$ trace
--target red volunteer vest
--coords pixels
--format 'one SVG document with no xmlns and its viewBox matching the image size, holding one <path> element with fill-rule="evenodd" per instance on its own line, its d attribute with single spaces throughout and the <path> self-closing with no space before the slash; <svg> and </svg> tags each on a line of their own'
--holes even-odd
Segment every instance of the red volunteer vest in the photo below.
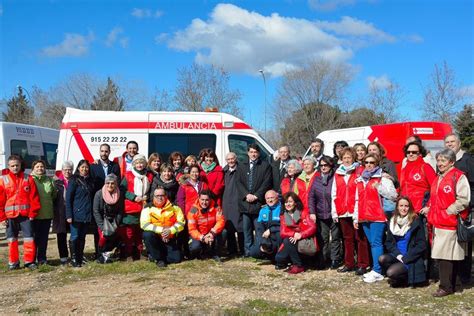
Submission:
<svg viewBox="0 0 474 316">
<path fill-rule="evenodd" d="M 424 162 L 422 157 L 418 157 L 419 161 L 411 163 L 407 163 L 407 166 L 401 170 L 400 179 L 401 188 L 400 189 L 400 194 L 403 196 L 408 196 L 412 203 L 416 212 L 419 213 L 422 207 L 422 203 L 426 192 L 430 191 L 431 184 L 427 174 L 427 171 L 431 173 L 432 178 L 434 178 L 435 174 L 431 167 Z M 409 164 L 414 164 L 410 167 Z M 432 170 L 428 170 L 429 167 Z"/>
<path fill-rule="evenodd" d="M 378 192 L 374 185 L 381 182 L 381 178 L 371 178 L 368 182 L 364 188 L 364 182 L 360 181 L 357 183 L 358 199 L 358 221 L 361 222 L 367 221 L 376 222 L 386 222 L 386 217 L 384 211 L 382 207 L 381 197 Z"/>
<path fill-rule="evenodd" d="M 456 185 L 459 179 L 463 174 L 463 172 L 456 168 L 452 168 L 442 179 L 438 184 L 439 177 L 434 181 L 431 188 L 430 201 L 430 209 L 428 215 L 428 220 L 434 227 L 442 229 L 452 230 L 456 230 L 457 226 L 457 216 L 448 214 L 447 212 L 447 208 L 456 201 Z M 467 218 L 467 210 L 465 210 L 460 213 L 463 218 Z"/>
<path fill-rule="evenodd" d="M 347 212 L 351 214 L 354 212 L 355 204 L 355 197 L 357 185 L 355 181 L 357 177 L 356 172 L 352 172 L 349 178 L 347 184 L 344 179 L 344 175 L 339 174 L 335 173 L 336 197 L 334 201 L 336 208 L 337 215 L 341 216 Z"/>
<path fill-rule="evenodd" d="M 144 202 L 137 202 L 126 199 L 125 200 L 125 213 L 129 214 L 142 212 L 141 211 L 144 206 Z M 127 182 L 127 191 L 133 193 L 134 191 L 134 181 L 135 177 L 131 171 L 129 171 L 125 173 L 125 177 Z M 147 172 L 147 177 L 149 181 L 150 185 L 150 188 L 153 179 L 153 175 L 151 172 Z"/>
</svg>

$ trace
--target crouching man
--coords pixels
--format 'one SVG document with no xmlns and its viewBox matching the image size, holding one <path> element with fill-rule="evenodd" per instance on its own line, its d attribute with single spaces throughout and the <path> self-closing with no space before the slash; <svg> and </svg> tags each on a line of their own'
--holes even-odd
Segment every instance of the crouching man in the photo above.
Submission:
<svg viewBox="0 0 474 316">
<path fill-rule="evenodd" d="M 256 230 L 256 244 L 251 249 L 250 255 L 255 258 L 259 259 L 266 258 L 273 260 L 281 243 L 280 234 L 280 219 L 281 205 L 278 198 L 278 193 L 273 190 L 268 190 L 265 195 L 266 205 L 261 208 L 257 221 Z"/>
<path fill-rule="evenodd" d="M 145 206 L 141 213 L 140 220 L 140 225 L 144 232 L 143 237 L 147 250 L 151 259 L 155 261 L 160 268 L 165 267 L 169 263 L 179 263 L 181 260 L 181 255 L 177 243 L 177 233 L 184 229 L 185 221 L 182 210 L 177 206 L 172 204 L 168 199 L 164 187 L 158 187 L 153 193 L 153 198 L 152 202 Z"/>
<path fill-rule="evenodd" d="M 210 196 L 211 192 L 207 190 L 204 190 L 199 193 L 199 197 L 197 201 L 187 214 L 187 218 L 189 235 L 191 236 L 189 248 L 191 257 L 194 258 L 206 253 L 212 257 L 216 261 L 220 262 L 220 251 L 222 247 L 223 239 L 221 234 L 225 226 L 225 219 L 220 208 L 211 206 L 212 201 Z"/>
</svg>

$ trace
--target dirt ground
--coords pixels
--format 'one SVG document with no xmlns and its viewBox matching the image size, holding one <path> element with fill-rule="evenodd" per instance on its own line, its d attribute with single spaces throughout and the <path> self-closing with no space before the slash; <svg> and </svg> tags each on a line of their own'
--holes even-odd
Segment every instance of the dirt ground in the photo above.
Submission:
<svg viewBox="0 0 474 316">
<path fill-rule="evenodd" d="M 267 262 L 250 259 L 233 259 L 219 264 L 211 260 L 201 260 L 187 261 L 161 269 L 146 260 L 131 262 L 116 262 L 112 264 L 102 265 L 92 262 L 81 268 L 63 267 L 59 265 L 55 238 L 51 233 L 48 251 L 50 265 L 42 266 L 36 271 L 25 270 L 7 271 L 7 245 L 0 233 L 0 313 L 5 314 L 159 314 L 231 314 L 350 314 L 474 314 L 474 288 L 470 285 L 460 293 L 439 299 L 432 298 L 430 294 L 436 290 L 437 284 L 422 288 L 412 288 L 393 289 L 384 281 L 374 284 L 366 284 L 354 274 L 340 274 L 334 271 L 310 271 L 294 276 L 277 270 Z M 88 236 L 87 252 L 92 253 L 91 236 Z"/>
</svg>

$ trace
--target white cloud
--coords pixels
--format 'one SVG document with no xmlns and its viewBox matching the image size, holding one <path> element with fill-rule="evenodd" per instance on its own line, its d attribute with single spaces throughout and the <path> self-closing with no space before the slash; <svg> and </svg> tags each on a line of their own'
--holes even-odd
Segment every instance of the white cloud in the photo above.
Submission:
<svg viewBox="0 0 474 316">
<path fill-rule="evenodd" d="M 420 35 L 416 34 L 409 34 L 407 35 L 401 35 L 400 38 L 405 41 L 415 43 L 421 43 L 425 40 Z"/>
<path fill-rule="evenodd" d="M 169 34 L 165 33 L 162 33 L 154 37 L 155 40 L 155 43 L 159 44 L 162 43 L 166 42 L 169 38 Z"/>
<path fill-rule="evenodd" d="M 114 27 L 109 33 L 106 40 L 106 45 L 110 47 L 118 40 L 119 36 L 119 35 L 123 33 L 123 29 L 120 27 Z"/>
<path fill-rule="evenodd" d="M 331 32 L 335 34 L 343 36 L 356 37 L 360 40 L 369 39 L 370 41 L 391 42 L 395 42 L 395 37 L 384 32 L 378 29 L 370 23 L 350 17 L 344 16 L 339 22 L 317 21 L 316 24 L 322 29 L 326 31 Z"/>
<path fill-rule="evenodd" d="M 91 31 L 89 34 L 85 36 L 80 34 L 70 33 L 66 33 L 64 39 L 61 43 L 52 46 L 48 46 L 42 49 L 42 55 L 49 57 L 80 57 L 85 55 L 89 52 L 89 48 L 90 44 L 94 39 L 94 35 Z"/>
<path fill-rule="evenodd" d="M 384 74 L 384 75 L 377 77 L 373 76 L 369 76 L 367 79 L 367 81 L 370 89 L 371 88 L 384 89 L 389 87 L 393 84 L 392 83 L 388 76 Z"/>
<path fill-rule="evenodd" d="M 145 18 L 158 18 L 162 16 L 163 15 L 163 11 L 158 10 L 154 11 L 147 9 L 134 8 L 131 13 L 131 15 L 135 17 L 140 19 Z"/>
<path fill-rule="evenodd" d="M 228 70 L 258 75 L 258 69 L 263 69 L 270 74 L 276 76 L 281 75 L 284 70 L 296 68 L 304 61 L 311 58 L 326 58 L 333 62 L 346 61 L 353 56 L 354 49 L 371 43 L 390 42 L 394 40 L 392 36 L 378 29 L 370 23 L 348 17 L 343 18 L 340 22 L 308 21 L 310 20 L 279 16 L 276 12 L 267 17 L 253 11 L 248 11 L 231 4 L 218 4 L 211 13 L 208 20 L 194 19 L 186 28 L 175 32 L 167 42 L 169 47 L 176 50 L 196 53 L 195 61 L 202 64 L 213 64 L 223 66 Z M 154 40 L 159 43 L 166 39 L 166 35 L 160 34 Z"/>
<path fill-rule="evenodd" d="M 464 97 L 465 97 L 468 102 L 474 102 L 474 84 L 466 86 L 460 88 L 459 90 L 459 94 Z"/>
<path fill-rule="evenodd" d="M 314 10 L 321 11 L 332 11 L 338 9 L 338 8 L 343 6 L 354 5 L 356 1 L 354 0 L 308 0 L 308 3 L 310 7 Z"/>
</svg>

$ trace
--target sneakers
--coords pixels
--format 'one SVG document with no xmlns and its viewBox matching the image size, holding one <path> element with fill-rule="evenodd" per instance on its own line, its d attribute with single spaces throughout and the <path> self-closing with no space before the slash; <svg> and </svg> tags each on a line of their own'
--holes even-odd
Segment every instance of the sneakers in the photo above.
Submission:
<svg viewBox="0 0 474 316">
<path fill-rule="evenodd" d="M 25 268 L 29 269 L 30 270 L 35 270 L 39 267 L 33 262 L 29 263 L 25 263 Z"/>
<path fill-rule="evenodd" d="M 382 281 L 384 278 L 384 276 L 372 270 L 372 273 L 367 275 L 367 276 L 363 278 L 363 281 L 367 283 L 374 283 L 380 281 Z"/>
<path fill-rule="evenodd" d="M 293 265 L 286 271 L 290 274 L 297 274 L 301 273 L 305 271 L 304 267 L 295 265 Z"/>
<path fill-rule="evenodd" d="M 376 272 L 372 270 L 370 270 L 370 271 L 365 273 L 362 275 L 364 278 L 368 277 L 368 276 L 373 274 L 374 273 Z"/>
<path fill-rule="evenodd" d="M 8 269 L 11 270 L 16 270 L 20 269 L 20 265 L 19 262 L 15 262 L 17 263 L 9 263 L 8 265 Z"/>
</svg>

